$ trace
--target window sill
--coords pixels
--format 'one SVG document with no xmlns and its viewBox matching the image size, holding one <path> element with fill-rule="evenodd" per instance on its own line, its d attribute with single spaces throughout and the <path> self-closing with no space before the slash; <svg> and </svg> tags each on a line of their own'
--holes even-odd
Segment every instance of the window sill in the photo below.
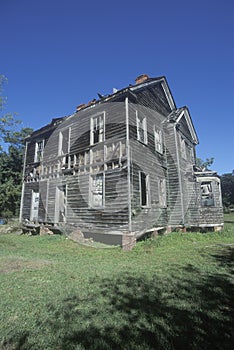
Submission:
<svg viewBox="0 0 234 350">
<path fill-rule="evenodd" d="M 136 140 L 143 145 L 148 146 L 148 141 L 146 144 L 145 142 L 138 139 Z"/>
</svg>

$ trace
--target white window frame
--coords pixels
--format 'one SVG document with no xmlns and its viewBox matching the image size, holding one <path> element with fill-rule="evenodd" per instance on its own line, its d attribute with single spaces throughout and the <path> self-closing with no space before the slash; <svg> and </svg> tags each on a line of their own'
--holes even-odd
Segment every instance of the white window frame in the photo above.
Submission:
<svg viewBox="0 0 234 350">
<path fill-rule="evenodd" d="M 200 184 L 201 188 L 201 206 L 204 207 L 214 207 L 215 205 L 214 194 L 213 185 L 212 181 L 207 181 L 205 180 Z"/>
<path fill-rule="evenodd" d="M 154 129 L 154 133 L 155 145 L 155 149 L 158 153 L 163 154 L 163 145 L 162 130 L 161 130 L 155 126 Z"/>
<path fill-rule="evenodd" d="M 44 140 L 40 140 L 42 141 L 37 141 L 35 144 L 35 148 L 34 161 L 35 163 L 38 162 L 42 161 L 43 157 L 44 147 Z M 42 145 L 40 153 L 40 160 L 39 157 L 39 153 L 38 155 L 39 149 L 39 144 L 41 144 Z"/>
<path fill-rule="evenodd" d="M 149 143 L 148 142 L 147 131 L 147 120 L 145 116 L 141 118 L 138 114 L 138 111 L 136 111 L 136 117 L 137 135 L 137 140 L 145 144 Z"/>
<path fill-rule="evenodd" d="M 101 112 L 91 117 L 90 122 L 90 144 L 92 145 L 105 141 L 105 112 Z M 95 140 L 95 130 L 99 130 L 98 133 L 98 140 Z"/>
<path fill-rule="evenodd" d="M 94 174 L 90 174 L 90 184 L 89 199 L 90 207 L 93 208 L 97 209 L 101 209 L 105 207 L 105 174 L 104 172 L 100 173 L 101 172 Z M 100 192 L 102 196 L 102 201 L 101 205 L 96 205 L 94 202 L 94 182 L 97 177 L 102 177 L 102 192 Z M 95 192 L 98 192 L 97 188 L 96 187 Z"/>
<path fill-rule="evenodd" d="M 58 156 L 61 156 L 65 154 L 68 154 L 70 150 L 70 143 L 71 131 L 71 127 L 68 128 L 68 129 L 64 129 L 60 131 L 59 132 L 58 149 Z M 67 153 L 64 153 L 63 150 L 63 144 L 64 136 L 64 132 L 66 132 L 68 130 L 68 138 L 67 143 L 68 141 L 67 148 Z"/>
</svg>

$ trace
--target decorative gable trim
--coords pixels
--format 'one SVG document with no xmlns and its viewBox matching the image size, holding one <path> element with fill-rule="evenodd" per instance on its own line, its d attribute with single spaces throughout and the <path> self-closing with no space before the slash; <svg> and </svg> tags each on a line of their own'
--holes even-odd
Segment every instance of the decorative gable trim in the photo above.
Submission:
<svg viewBox="0 0 234 350">
<path fill-rule="evenodd" d="M 129 90 L 133 92 L 134 91 L 153 85 L 157 83 L 161 83 L 161 85 L 165 94 L 166 98 L 171 109 L 172 110 L 176 109 L 176 105 L 175 103 L 169 87 L 167 81 L 165 77 L 161 77 L 159 78 L 151 78 L 141 84 L 139 84 L 136 86 L 130 88 Z"/>
<path fill-rule="evenodd" d="M 183 117 L 185 118 L 188 128 L 192 138 L 193 143 L 197 145 L 199 142 L 195 129 L 193 125 L 193 124 L 189 111 L 187 107 L 182 107 L 184 108 L 181 108 L 179 113 L 175 120 L 176 125 L 179 125 L 180 121 L 182 118 Z"/>
</svg>

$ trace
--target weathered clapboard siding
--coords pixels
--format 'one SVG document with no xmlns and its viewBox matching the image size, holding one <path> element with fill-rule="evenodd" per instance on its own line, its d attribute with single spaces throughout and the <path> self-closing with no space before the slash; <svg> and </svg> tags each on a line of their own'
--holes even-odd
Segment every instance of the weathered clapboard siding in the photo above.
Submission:
<svg viewBox="0 0 234 350">
<path fill-rule="evenodd" d="M 24 171 L 24 189 L 21 212 L 22 218 L 30 220 L 31 213 L 37 206 L 32 209 L 32 198 L 39 196 L 38 221 L 55 225 L 69 224 L 82 230 L 85 236 L 114 244 L 124 244 L 139 237 L 146 232 L 160 227 L 215 226 L 222 225 L 222 207 L 219 180 L 215 174 L 197 173 L 195 163 L 196 154 L 195 150 L 198 140 L 187 106 L 177 109 L 165 78 L 163 77 L 151 79 L 146 76 L 140 76 L 136 83 L 111 95 L 101 97 L 99 101 L 92 101 L 88 105 L 79 107 L 77 112 L 68 117 L 53 119 L 51 123 L 39 130 L 35 131 L 27 141 L 26 165 Z M 202 180 L 210 182 L 213 192 L 214 206 L 204 207 L 204 197 L 201 193 Z"/>
<path fill-rule="evenodd" d="M 175 125 L 170 123 L 165 123 L 164 131 L 165 133 L 165 142 L 167 165 L 168 194 L 169 214 L 169 225 L 174 226 L 183 224 L 182 205 L 182 196 L 181 198 L 182 193 L 180 177 L 180 165 L 178 161 L 178 148 L 176 134 Z"/>
<path fill-rule="evenodd" d="M 67 182 L 68 187 L 67 190 L 67 200 L 68 204 L 67 211 L 67 223 L 74 223 L 82 229 L 88 228 L 95 231 L 100 228 L 110 230 L 110 224 L 112 229 L 128 223 L 127 207 L 128 203 L 126 172 L 126 170 L 116 169 L 105 173 L 105 190 L 104 196 L 105 206 L 102 208 L 93 208 L 90 203 L 89 192 L 89 188 L 90 174 L 79 175 L 75 176 L 70 176 Z"/>
<path fill-rule="evenodd" d="M 23 207 L 23 217 L 28 220 L 30 220 L 30 215 L 32 203 L 32 192 L 39 192 L 39 186 L 38 182 L 33 182 L 29 183 L 26 183 L 24 187 L 24 192 Z"/>
<path fill-rule="evenodd" d="M 160 82 L 149 86 L 148 89 L 143 89 L 145 88 L 140 89 L 136 92 L 138 104 L 142 105 L 151 109 L 157 111 L 162 115 L 166 117 L 171 111 L 172 110 L 166 98 L 165 93 L 162 86 Z"/>
<path fill-rule="evenodd" d="M 166 179 L 166 162 L 165 153 L 161 154 L 155 150 L 155 139 L 154 135 L 155 127 L 163 131 L 162 128 L 162 123 L 166 118 L 151 108 L 146 107 L 133 104 L 129 104 L 130 143 L 131 182 L 132 195 L 131 193 L 132 229 L 135 232 L 144 231 L 154 227 L 165 226 L 167 225 L 167 207 L 161 208 L 159 202 L 159 187 L 158 183 L 159 179 Z M 142 172 L 148 176 L 149 184 L 149 202 L 146 207 L 141 205 L 140 196 L 140 172 Z M 137 140 L 136 114 L 146 119 L 147 131 L 147 143 L 145 144 Z"/>
<path fill-rule="evenodd" d="M 50 179 L 48 187 L 48 193 L 47 210 L 47 222 L 50 223 L 55 223 L 55 209 L 56 195 L 56 191 L 57 183 L 56 179 Z"/>
<path fill-rule="evenodd" d="M 43 180 L 45 181 L 40 181 L 39 186 L 39 191 L 40 195 L 39 200 L 39 206 L 38 221 L 41 222 L 46 222 L 47 220 L 47 211 L 48 193 L 49 181 L 47 180 Z"/>
</svg>

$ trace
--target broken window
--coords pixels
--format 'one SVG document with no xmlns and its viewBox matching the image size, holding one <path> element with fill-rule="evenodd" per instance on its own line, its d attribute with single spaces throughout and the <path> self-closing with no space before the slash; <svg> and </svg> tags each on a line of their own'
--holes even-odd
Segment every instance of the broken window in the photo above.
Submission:
<svg viewBox="0 0 234 350">
<path fill-rule="evenodd" d="M 149 176 L 142 172 L 139 173 L 140 187 L 140 202 L 141 206 L 148 206 L 149 204 Z"/>
<path fill-rule="evenodd" d="M 161 155 L 163 152 L 163 146 L 162 135 L 162 131 L 158 129 L 155 128 L 154 132 L 155 140 L 155 147 L 156 151 L 160 153 Z"/>
<path fill-rule="evenodd" d="M 166 180 L 164 179 L 159 179 L 158 182 L 159 199 L 159 205 L 161 208 L 165 208 L 167 204 L 166 197 Z"/>
<path fill-rule="evenodd" d="M 136 115 L 137 133 L 137 140 L 146 144 L 147 144 L 147 122 L 146 117 L 139 117 L 137 112 L 136 110 Z"/>
<path fill-rule="evenodd" d="M 104 177 L 103 173 L 101 174 L 91 175 L 91 184 L 90 203 L 91 207 L 99 208 L 104 206 Z"/>
<path fill-rule="evenodd" d="M 201 185 L 201 203 L 203 207 L 209 207 L 214 206 L 214 196 L 212 188 L 212 184 L 210 180 L 209 182 L 202 182 Z"/>
<path fill-rule="evenodd" d="M 43 155 L 44 144 L 44 140 L 40 141 L 35 143 L 35 149 L 34 162 L 38 162 L 42 161 Z"/>
<path fill-rule="evenodd" d="M 99 115 L 91 118 L 90 139 L 90 141 L 91 145 L 104 141 L 104 113 L 103 113 Z"/>
</svg>

